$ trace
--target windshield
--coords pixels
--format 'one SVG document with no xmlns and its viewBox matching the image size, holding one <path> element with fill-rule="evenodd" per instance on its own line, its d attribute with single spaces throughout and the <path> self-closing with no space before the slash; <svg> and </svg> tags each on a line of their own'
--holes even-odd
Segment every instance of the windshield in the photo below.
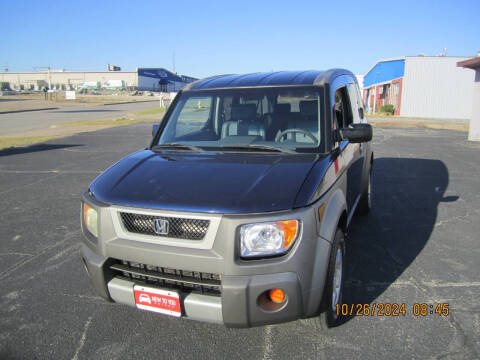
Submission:
<svg viewBox="0 0 480 360">
<path fill-rule="evenodd" d="M 323 149 L 323 142 L 322 125 L 324 121 L 323 88 L 313 87 L 283 87 L 278 88 L 258 88 L 225 90 L 193 91 L 182 93 L 169 117 L 156 145 L 189 145 L 199 147 L 203 149 L 218 148 L 225 149 L 252 149 L 262 151 L 282 150 L 287 151 L 316 151 Z"/>
</svg>

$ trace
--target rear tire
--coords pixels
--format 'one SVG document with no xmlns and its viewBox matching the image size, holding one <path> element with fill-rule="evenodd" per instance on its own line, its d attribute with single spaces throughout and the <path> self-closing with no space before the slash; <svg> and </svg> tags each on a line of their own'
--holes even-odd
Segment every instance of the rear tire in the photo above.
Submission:
<svg viewBox="0 0 480 360">
<path fill-rule="evenodd" d="M 340 228 L 336 231 L 330 255 L 329 263 L 327 273 L 327 277 L 324 291 L 322 303 L 324 311 L 320 315 L 320 325 L 325 324 L 328 329 L 339 325 L 340 314 L 338 316 L 337 305 L 340 309 L 342 301 L 344 278 L 346 274 L 345 249 L 345 239 L 343 231 Z"/>
</svg>

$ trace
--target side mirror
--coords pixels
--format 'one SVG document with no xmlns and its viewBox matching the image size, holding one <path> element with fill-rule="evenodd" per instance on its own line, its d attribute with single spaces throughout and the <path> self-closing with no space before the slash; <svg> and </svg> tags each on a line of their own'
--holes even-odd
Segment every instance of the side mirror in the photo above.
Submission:
<svg viewBox="0 0 480 360">
<path fill-rule="evenodd" d="M 340 141 L 344 140 L 348 140 L 352 143 L 359 143 L 371 141 L 373 132 L 371 125 L 364 123 L 359 124 L 351 124 L 350 127 L 344 128 L 339 129 L 335 131 L 336 140 Z"/>
<path fill-rule="evenodd" d="M 153 125 L 152 126 L 152 137 L 155 136 L 155 135 L 159 128 L 159 124 L 155 124 Z"/>
</svg>

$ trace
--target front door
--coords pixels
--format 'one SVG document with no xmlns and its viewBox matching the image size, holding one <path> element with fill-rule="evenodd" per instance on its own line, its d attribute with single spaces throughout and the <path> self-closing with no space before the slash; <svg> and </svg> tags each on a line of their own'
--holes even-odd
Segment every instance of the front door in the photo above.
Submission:
<svg viewBox="0 0 480 360">
<path fill-rule="evenodd" d="M 356 205 L 356 202 L 360 194 L 363 168 L 363 148 L 362 144 L 355 143 L 351 143 L 347 140 L 343 140 L 339 145 L 340 150 L 341 162 L 348 168 L 347 173 L 347 190 L 346 197 L 349 215 Z M 357 93 L 355 88 L 348 89 L 347 86 L 341 86 L 335 92 L 334 118 L 335 116 L 339 128 L 346 127 L 355 122 L 360 122 L 357 100 Z"/>
</svg>

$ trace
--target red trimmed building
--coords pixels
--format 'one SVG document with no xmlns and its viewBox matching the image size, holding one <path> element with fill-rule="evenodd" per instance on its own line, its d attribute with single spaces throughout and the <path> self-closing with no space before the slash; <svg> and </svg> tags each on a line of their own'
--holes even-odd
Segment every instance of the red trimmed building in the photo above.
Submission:
<svg viewBox="0 0 480 360">
<path fill-rule="evenodd" d="M 383 105 L 394 105 L 394 114 L 407 117 L 469 119 L 473 93 L 471 85 L 473 78 L 473 73 L 456 66 L 457 62 L 467 59 L 463 57 L 429 56 L 414 56 L 382 60 L 378 61 L 367 73 L 364 78 L 363 98 L 367 113 L 378 113 Z"/>
</svg>

